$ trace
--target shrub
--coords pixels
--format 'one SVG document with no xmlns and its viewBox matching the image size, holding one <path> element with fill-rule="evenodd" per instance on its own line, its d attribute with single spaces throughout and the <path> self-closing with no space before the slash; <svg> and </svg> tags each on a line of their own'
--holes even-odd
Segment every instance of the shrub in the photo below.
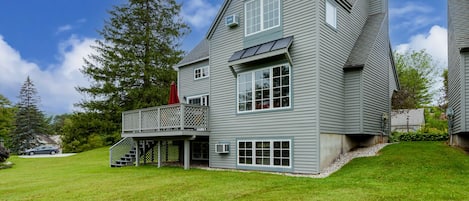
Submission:
<svg viewBox="0 0 469 201">
<path fill-rule="evenodd" d="M 10 155 L 9 150 L 2 146 L 0 146 L 0 163 L 6 161 L 9 157 Z"/>
<path fill-rule="evenodd" d="M 390 140 L 391 142 L 404 141 L 444 141 L 448 140 L 448 135 L 445 133 L 427 133 L 415 132 L 403 133 L 393 132 L 392 137 L 391 135 Z"/>
</svg>

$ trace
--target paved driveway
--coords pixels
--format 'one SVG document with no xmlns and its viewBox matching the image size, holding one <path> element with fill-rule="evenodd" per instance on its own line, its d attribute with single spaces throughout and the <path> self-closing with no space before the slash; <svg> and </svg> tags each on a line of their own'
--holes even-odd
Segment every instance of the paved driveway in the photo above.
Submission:
<svg viewBox="0 0 469 201">
<path fill-rule="evenodd" d="M 71 156 L 77 154 L 75 153 L 66 153 L 64 154 L 53 154 L 55 155 L 47 154 L 43 154 L 27 155 L 22 155 L 18 157 L 22 158 L 45 158 L 62 157 L 66 157 Z"/>
</svg>

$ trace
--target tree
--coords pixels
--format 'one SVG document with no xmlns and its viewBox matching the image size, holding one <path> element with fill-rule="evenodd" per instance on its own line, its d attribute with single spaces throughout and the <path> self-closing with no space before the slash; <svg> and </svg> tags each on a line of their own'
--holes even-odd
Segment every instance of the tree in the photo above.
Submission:
<svg viewBox="0 0 469 201">
<path fill-rule="evenodd" d="M 448 106 L 448 69 L 445 69 L 442 74 L 441 76 L 443 80 L 443 86 L 440 90 L 441 95 L 438 102 L 439 103 L 439 107 L 443 109 L 444 110 L 446 110 Z"/>
<path fill-rule="evenodd" d="M 97 113 L 86 112 L 88 113 L 75 113 L 66 117 L 63 122 L 63 127 L 61 131 L 61 136 L 63 147 L 63 152 L 79 152 L 88 150 L 99 147 L 105 145 L 109 145 L 113 144 L 115 140 L 120 139 L 120 132 L 115 132 L 108 135 L 103 135 L 103 133 L 110 133 L 114 130 L 116 130 L 119 128 L 112 127 L 115 125 L 103 120 L 99 119 Z"/>
<path fill-rule="evenodd" d="M 4 162 L 5 161 L 9 158 L 10 154 L 8 150 L 9 149 L 4 148 L 6 147 L 0 146 L 0 163 Z"/>
<path fill-rule="evenodd" d="M 57 135 L 61 135 L 63 131 L 63 127 L 65 126 L 65 120 L 71 116 L 70 114 L 62 114 L 60 115 L 56 115 L 52 117 L 51 118 L 50 124 L 51 130 L 51 134 Z"/>
<path fill-rule="evenodd" d="M 19 98 L 19 102 L 17 105 L 17 111 L 15 115 L 15 128 L 11 134 L 11 151 L 18 153 L 23 150 L 31 148 L 39 144 L 36 138 L 36 134 L 43 134 L 47 129 L 47 123 L 45 118 L 42 112 L 38 109 L 38 105 L 40 101 L 39 97 L 32 81 L 28 76 L 26 80 L 21 88 Z"/>
<path fill-rule="evenodd" d="M 433 93 L 430 89 L 434 83 L 433 79 L 435 76 L 436 68 L 432 58 L 424 49 L 420 51 L 413 51 L 402 54 L 394 52 L 394 55 L 396 63 L 397 72 L 399 77 L 400 85 L 400 90 L 393 95 L 392 103 L 393 109 L 403 109 L 418 108 L 431 103 Z"/>
<path fill-rule="evenodd" d="M 9 142 L 10 140 L 9 135 L 12 131 L 14 129 L 14 125 L 15 107 L 13 107 L 12 103 L 7 98 L 0 94 L 0 138 L 3 138 L 7 145 L 5 146 L 9 147 Z"/>
<path fill-rule="evenodd" d="M 110 13 L 110 20 L 105 22 L 104 28 L 98 33 L 105 39 L 96 41 L 97 45 L 93 47 L 97 54 L 89 55 L 85 60 L 85 64 L 81 72 L 92 81 L 91 87 L 77 87 L 78 91 L 86 96 L 78 105 L 87 111 L 95 114 L 100 120 L 107 121 L 113 129 L 106 133 L 110 135 L 120 129 L 122 111 L 145 107 L 167 104 L 170 82 L 176 79 L 176 73 L 172 68 L 181 58 L 183 52 L 179 50 L 179 40 L 188 30 L 188 26 L 184 24 L 178 14 L 181 6 L 173 0 L 129 0 L 128 3 L 118 6 L 114 6 Z"/>
</svg>

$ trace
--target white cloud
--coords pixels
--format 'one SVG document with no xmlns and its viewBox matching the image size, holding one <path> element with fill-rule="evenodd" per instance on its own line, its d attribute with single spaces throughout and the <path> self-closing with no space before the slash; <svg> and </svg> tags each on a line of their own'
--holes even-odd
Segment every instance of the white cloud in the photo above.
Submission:
<svg viewBox="0 0 469 201">
<path fill-rule="evenodd" d="M 71 30 L 73 27 L 71 25 L 67 24 L 68 25 L 64 25 L 57 28 L 56 34 L 57 34 L 67 31 Z"/>
<path fill-rule="evenodd" d="M 58 63 L 47 69 L 43 68 L 32 62 L 27 61 L 22 58 L 19 52 L 10 46 L 0 34 L 0 69 L 2 69 L 2 73 L 0 73 L 0 94 L 4 95 L 12 101 L 17 102 L 17 95 L 19 94 L 20 88 L 29 75 L 41 98 L 41 104 L 39 108 L 49 114 L 57 114 L 71 112 L 74 110 L 73 104 L 78 102 L 83 98 L 75 89 L 76 86 L 86 86 L 90 85 L 79 70 L 84 65 L 83 58 L 94 52 L 90 46 L 94 44 L 95 39 L 87 38 L 80 38 L 73 36 L 59 45 L 59 53 L 60 57 Z"/>
<path fill-rule="evenodd" d="M 205 0 L 190 0 L 192 1 L 187 1 L 183 3 L 182 9 L 181 11 L 181 15 L 185 21 L 191 25 L 191 27 L 194 27 L 199 29 L 208 27 L 212 21 L 213 17 L 217 14 L 218 9 L 221 5 L 212 5 L 209 1 Z"/>
<path fill-rule="evenodd" d="M 439 26 L 435 24 L 429 31 L 428 33 L 415 35 L 411 37 L 409 43 L 400 44 L 396 46 L 396 52 L 403 53 L 407 51 L 415 50 L 417 51 L 425 49 L 427 53 L 428 53 L 432 56 L 434 60 L 440 64 L 440 67 L 447 67 L 447 29 Z"/>
</svg>

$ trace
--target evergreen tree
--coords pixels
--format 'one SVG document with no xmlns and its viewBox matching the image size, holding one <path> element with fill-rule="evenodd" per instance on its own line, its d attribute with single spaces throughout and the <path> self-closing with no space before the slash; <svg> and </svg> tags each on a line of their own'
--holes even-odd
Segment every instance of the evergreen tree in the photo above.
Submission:
<svg viewBox="0 0 469 201">
<path fill-rule="evenodd" d="M 88 112 L 94 113 L 103 121 L 107 121 L 109 125 L 109 132 L 105 135 L 110 135 L 120 129 L 122 111 L 146 107 L 167 104 L 170 82 L 176 79 L 176 73 L 172 67 L 179 61 L 183 52 L 179 50 L 179 38 L 188 32 L 188 26 L 184 24 L 178 14 L 181 6 L 173 0 L 130 0 L 126 3 L 115 7 L 109 12 L 110 20 L 105 22 L 104 28 L 98 33 L 103 37 L 104 41 L 97 40 L 94 48 L 98 54 L 88 56 L 81 72 L 92 81 L 91 87 L 77 87 L 78 91 L 86 96 L 78 105 Z"/>
<path fill-rule="evenodd" d="M 36 134 L 43 134 L 47 127 L 45 119 L 43 113 L 39 110 L 37 105 L 40 103 L 40 99 L 34 86 L 31 80 L 28 76 L 25 82 L 21 88 L 19 97 L 19 102 L 17 105 L 17 111 L 15 117 L 15 128 L 11 134 L 11 151 L 18 153 L 23 150 L 31 148 L 38 145 L 38 141 L 36 138 Z"/>
</svg>

